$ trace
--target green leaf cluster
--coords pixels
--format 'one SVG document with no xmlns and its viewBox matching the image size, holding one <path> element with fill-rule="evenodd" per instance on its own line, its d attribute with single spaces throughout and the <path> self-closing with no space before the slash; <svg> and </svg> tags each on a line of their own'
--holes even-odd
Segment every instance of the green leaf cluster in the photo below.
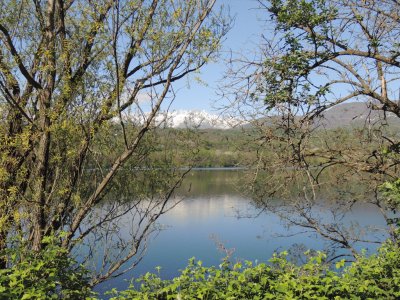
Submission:
<svg viewBox="0 0 400 300">
<path fill-rule="evenodd" d="M 26 250 L 21 240 L 13 243 L 14 247 L 10 247 L 2 252 L 1 255 L 7 258 L 9 267 L 5 269 L 0 269 L 0 299 L 93 299 L 94 294 L 89 287 L 87 272 L 69 256 L 67 250 L 57 245 L 57 239 L 54 237 L 45 237 L 42 243 L 47 246 L 38 252 Z"/>
<path fill-rule="evenodd" d="M 309 1 L 305 0 L 273 0 L 268 10 L 275 15 L 280 29 L 289 30 L 293 27 L 307 27 L 311 28 L 317 26 L 325 26 L 330 21 L 334 19 L 336 14 L 336 10 L 333 6 L 328 6 L 325 0 L 313 0 Z"/>
<path fill-rule="evenodd" d="M 381 191 L 387 200 L 388 206 L 394 210 L 399 207 L 400 203 L 400 178 L 394 181 L 388 181 L 382 184 L 381 187 Z"/>
<path fill-rule="evenodd" d="M 400 259 L 398 255 L 399 247 L 389 241 L 382 245 L 377 254 L 369 257 L 360 257 L 347 267 L 344 260 L 336 263 L 336 269 L 326 262 L 326 255 L 322 252 L 312 255 L 305 253 L 309 256 L 307 264 L 298 266 L 288 261 L 286 252 L 274 255 L 269 264 L 260 264 L 254 265 L 250 262 L 240 263 L 233 265 L 225 262 L 218 267 L 204 267 L 200 261 L 190 260 L 188 266 L 182 271 L 181 275 L 171 280 L 163 280 L 157 275 L 148 273 L 139 279 L 137 285 L 132 284 L 128 290 L 119 292 L 112 290 L 113 300 L 136 299 L 400 299 Z"/>
</svg>

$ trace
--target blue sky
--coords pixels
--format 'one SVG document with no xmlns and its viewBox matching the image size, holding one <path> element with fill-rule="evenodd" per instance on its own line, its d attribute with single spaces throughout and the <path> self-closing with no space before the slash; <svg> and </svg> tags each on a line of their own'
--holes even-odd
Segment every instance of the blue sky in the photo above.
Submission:
<svg viewBox="0 0 400 300">
<path fill-rule="evenodd" d="M 211 112 L 215 112 L 215 107 L 222 103 L 215 103 L 219 98 L 216 92 L 217 84 L 223 77 L 226 70 L 226 65 L 223 58 L 226 56 L 229 50 L 236 52 L 250 51 L 256 47 L 262 33 L 263 24 L 262 19 L 265 15 L 265 11 L 256 8 L 259 6 L 256 0 L 218 0 L 216 5 L 229 5 L 231 14 L 235 19 L 234 26 L 228 34 L 223 44 L 223 51 L 221 59 L 217 62 L 211 63 L 203 68 L 198 76 L 207 86 L 200 84 L 191 76 L 174 87 L 179 90 L 173 103 L 169 110 L 205 110 Z M 189 82 L 189 87 L 186 86 Z"/>
</svg>

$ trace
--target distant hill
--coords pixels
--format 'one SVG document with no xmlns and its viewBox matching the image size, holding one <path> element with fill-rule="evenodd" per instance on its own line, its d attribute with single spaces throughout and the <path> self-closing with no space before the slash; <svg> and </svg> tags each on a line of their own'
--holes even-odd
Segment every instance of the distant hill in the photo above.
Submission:
<svg viewBox="0 0 400 300">
<path fill-rule="evenodd" d="M 391 113 L 386 113 L 386 117 L 383 111 L 372 110 L 366 103 L 356 102 L 351 103 L 346 103 L 335 106 L 328 110 L 323 113 L 323 117 L 318 121 L 318 125 L 328 129 L 351 126 L 352 127 L 357 127 L 367 125 L 372 125 L 387 124 L 391 126 L 400 126 L 400 118 Z"/>
<path fill-rule="evenodd" d="M 201 110 L 178 110 L 161 113 L 157 116 L 155 121 L 160 127 L 169 128 L 190 128 L 204 130 L 210 129 L 214 130 L 228 130 L 238 128 L 251 129 L 257 123 L 264 126 L 274 123 L 279 117 L 268 117 L 259 119 L 254 122 L 250 123 L 240 119 L 222 114 L 216 114 Z M 346 127 L 377 126 L 382 124 L 386 124 L 400 129 L 400 118 L 391 113 L 384 114 L 383 111 L 372 110 L 367 103 L 357 102 L 351 102 L 337 105 L 325 111 L 315 123 L 319 128 L 332 129 Z"/>
<path fill-rule="evenodd" d="M 323 112 L 320 117 L 315 119 L 315 124 L 318 128 L 331 129 L 346 127 L 354 127 L 373 126 L 388 125 L 395 128 L 400 128 L 400 118 L 392 113 L 386 112 L 386 114 L 380 110 L 372 110 L 367 103 L 357 102 L 352 102 L 350 103 L 345 103 L 337 105 Z M 253 124 L 245 124 L 244 127 L 249 128 L 258 124 L 264 126 L 273 126 L 274 123 L 282 121 L 280 116 L 271 116 L 269 117 L 261 118 L 254 121 Z"/>
</svg>

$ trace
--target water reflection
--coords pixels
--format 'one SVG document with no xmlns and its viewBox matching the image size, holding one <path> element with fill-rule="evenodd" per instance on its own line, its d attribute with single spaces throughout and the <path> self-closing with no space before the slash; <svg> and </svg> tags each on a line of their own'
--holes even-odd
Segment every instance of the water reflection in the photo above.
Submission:
<svg viewBox="0 0 400 300">
<path fill-rule="evenodd" d="M 121 289 L 128 287 L 127 280 L 145 273 L 149 271 L 154 273 L 156 266 L 161 266 L 161 277 L 166 278 L 172 278 L 187 264 L 187 260 L 193 256 L 203 261 L 205 265 L 218 265 L 225 254 L 218 251 L 215 241 L 216 237 L 227 248 L 235 248 L 233 256 L 234 260 L 246 259 L 250 260 L 267 261 L 275 251 L 280 251 L 289 248 L 294 245 L 305 245 L 306 248 L 323 249 L 325 241 L 315 234 L 303 233 L 297 228 L 288 229 L 279 217 L 270 213 L 262 213 L 256 218 L 243 216 L 254 216 L 259 212 L 252 204 L 250 199 L 241 194 L 238 182 L 243 175 L 243 171 L 233 170 L 227 171 L 221 170 L 206 171 L 202 170 L 190 173 L 181 188 L 176 192 L 175 197 L 183 200 L 173 209 L 161 217 L 159 221 L 165 229 L 150 241 L 148 251 L 142 262 L 131 272 L 123 276 L 109 281 L 98 287 L 99 292 L 115 287 Z M 355 205 L 349 215 L 341 221 L 345 224 L 359 224 L 361 229 L 370 226 L 381 228 L 385 227 L 385 220 L 373 205 Z M 324 206 L 319 206 L 320 211 L 324 218 L 329 218 L 329 209 Z M 380 231 L 375 233 L 377 239 L 384 239 L 386 235 Z M 360 245 L 360 247 L 370 247 L 370 245 Z"/>
</svg>

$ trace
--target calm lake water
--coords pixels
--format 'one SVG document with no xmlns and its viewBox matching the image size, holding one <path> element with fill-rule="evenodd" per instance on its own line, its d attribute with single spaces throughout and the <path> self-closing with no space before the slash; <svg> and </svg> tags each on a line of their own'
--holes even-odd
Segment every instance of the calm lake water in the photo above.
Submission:
<svg viewBox="0 0 400 300">
<path fill-rule="evenodd" d="M 157 266 L 161 267 L 161 278 L 171 278 L 179 274 L 179 270 L 186 266 L 188 260 L 192 257 L 203 261 L 205 266 L 218 265 L 226 254 L 217 249 L 216 240 L 222 243 L 225 248 L 234 249 L 232 257 L 234 261 L 238 260 L 267 261 L 274 252 L 288 249 L 297 244 L 304 244 L 306 248 L 323 249 L 324 245 L 324 240 L 314 234 L 292 234 L 300 232 L 298 228 L 288 229 L 285 225 L 276 215 L 269 213 L 262 213 L 257 217 L 243 217 L 243 215 L 255 215 L 259 212 L 252 204 L 251 199 L 244 197 L 237 182 L 243 175 L 243 171 L 235 170 L 198 170 L 189 174 L 178 194 L 184 197 L 184 201 L 159 219 L 159 223 L 165 228 L 155 237 L 149 243 L 147 254 L 139 265 L 129 273 L 100 285 L 96 290 L 101 293 L 111 288 L 124 289 L 128 286 L 130 280 L 148 272 L 155 272 Z M 365 205 L 354 207 L 347 219 L 342 222 L 357 223 L 364 227 L 369 225 L 384 227 L 385 223 L 383 218 L 375 207 Z M 385 235 L 379 231 L 374 235 L 384 240 Z M 363 247 L 374 247 L 369 245 L 359 245 Z"/>
</svg>

